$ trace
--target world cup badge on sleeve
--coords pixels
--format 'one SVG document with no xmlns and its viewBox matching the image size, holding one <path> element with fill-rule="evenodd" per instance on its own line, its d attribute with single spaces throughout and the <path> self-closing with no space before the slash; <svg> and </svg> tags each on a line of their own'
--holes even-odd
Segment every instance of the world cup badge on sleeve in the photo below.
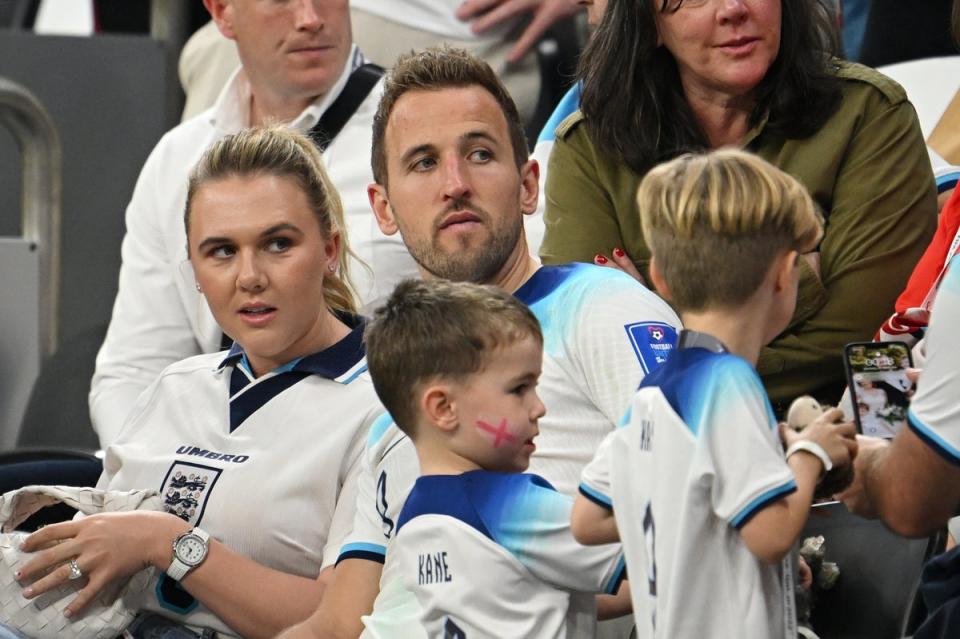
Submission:
<svg viewBox="0 0 960 639">
<path fill-rule="evenodd" d="M 631 344 L 645 374 L 648 374 L 665 362 L 669 354 L 675 347 L 677 340 L 676 330 L 670 325 L 660 322 L 640 322 L 624 326 Z"/>
</svg>

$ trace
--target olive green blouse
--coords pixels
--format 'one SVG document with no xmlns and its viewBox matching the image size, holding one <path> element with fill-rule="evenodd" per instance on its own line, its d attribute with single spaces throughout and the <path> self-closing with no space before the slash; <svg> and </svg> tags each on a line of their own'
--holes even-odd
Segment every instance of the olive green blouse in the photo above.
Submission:
<svg viewBox="0 0 960 639">
<path fill-rule="evenodd" d="M 871 69 L 853 63 L 837 62 L 836 74 L 842 79 L 842 105 L 817 133 L 805 139 L 790 139 L 766 130 L 764 120 L 745 135 L 742 145 L 803 182 L 828 219 L 821 247 L 820 277 L 802 259 L 797 308 L 788 328 L 762 351 L 757 368 L 779 413 L 795 397 L 806 393 L 835 402 L 843 383 L 842 347 L 850 341 L 870 340 L 884 319 L 892 312 L 894 301 L 933 234 L 937 219 L 936 190 L 929 159 L 914 109 L 899 84 Z M 550 159 L 546 187 L 545 238 L 540 252 L 544 263 L 590 262 L 597 253 L 609 254 L 615 246 L 624 248 L 646 277 L 650 254 L 641 229 L 635 196 L 641 175 L 594 147 L 582 114 L 578 111 L 561 123 Z"/>
</svg>

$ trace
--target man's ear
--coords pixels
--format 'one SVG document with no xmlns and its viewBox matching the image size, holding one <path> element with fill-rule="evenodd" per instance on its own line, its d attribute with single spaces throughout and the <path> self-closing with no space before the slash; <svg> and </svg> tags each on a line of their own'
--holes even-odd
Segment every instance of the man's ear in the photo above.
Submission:
<svg viewBox="0 0 960 639">
<path fill-rule="evenodd" d="M 536 212 L 539 200 L 539 181 L 540 173 L 538 161 L 534 159 L 530 159 L 522 166 L 520 171 L 521 181 L 521 197 L 520 202 L 522 214 L 530 215 Z"/>
<path fill-rule="evenodd" d="M 386 235 L 394 235 L 398 230 L 398 226 L 396 222 L 392 208 L 390 204 L 386 189 L 383 185 L 373 183 L 367 186 L 368 199 L 378 224 L 382 232 Z"/>
<path fill-rule="evenodd" d="M 222 35 L 230 39 L 235 39 L 235 32 L 233 28 L 233 12 L 234 8 L 231 0 L 203 0 L 204 5 L 210 14 Z"/>
<path fill-rule="evenodd" d="M 424 388 L 421 395 L 420 408 L 428 423 L 443 432 L 450 433 L 455 430 L 459 422 L 453 390 L 449 384 L 435 383 Z"/>
<path fill-rule="evenodd" d="M 672 296 L 669 287 L 664 279 L 663 274 L 655 257 L 651 256 L 649 266 L 649 270 L 651 282 L 659 295 L 665 300 L 669 301 Z"/>
</svg>

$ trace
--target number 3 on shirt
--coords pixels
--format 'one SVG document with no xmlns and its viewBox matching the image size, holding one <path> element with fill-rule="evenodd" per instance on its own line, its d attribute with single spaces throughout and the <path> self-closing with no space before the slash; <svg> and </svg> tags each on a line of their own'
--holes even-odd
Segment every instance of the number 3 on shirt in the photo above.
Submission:
<svg viewBox="0 0 960 639">
<path fill-rule="evenodd" d="M 651 505 L 648 501 L 643 520 L 643 526 L 648 562 L 648 577 L 649 593 L 651 597 L 656 597 L 657 593 L 656 586 L 655 538 L 655 527 Z"/>
</svg>

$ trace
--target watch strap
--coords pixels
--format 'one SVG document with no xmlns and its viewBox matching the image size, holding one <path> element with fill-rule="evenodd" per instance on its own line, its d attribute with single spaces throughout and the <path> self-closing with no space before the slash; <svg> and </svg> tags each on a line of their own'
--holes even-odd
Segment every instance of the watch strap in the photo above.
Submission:
<svg viewBox="0 0 960 639">
<path fill-rule="evenodd" d="M 172 579 L 179 582 L 189 571 L 191 567 L 181 561 L 175 555 L 170 565 L 166 570 L 166 574 Z"/>
<path fill-rule="evenodd" d="M 787 450 L 784 457 L 788 459 L 795 453 L 802 451 L 812 454 L 820 460 L 823 466 L 823 470 L 821 477 L 833 469 L 833 464 L 829 456 L 823 448 L 818 444 L 808 439 L 800 439 L 792 444 Z"/>
</svg>

